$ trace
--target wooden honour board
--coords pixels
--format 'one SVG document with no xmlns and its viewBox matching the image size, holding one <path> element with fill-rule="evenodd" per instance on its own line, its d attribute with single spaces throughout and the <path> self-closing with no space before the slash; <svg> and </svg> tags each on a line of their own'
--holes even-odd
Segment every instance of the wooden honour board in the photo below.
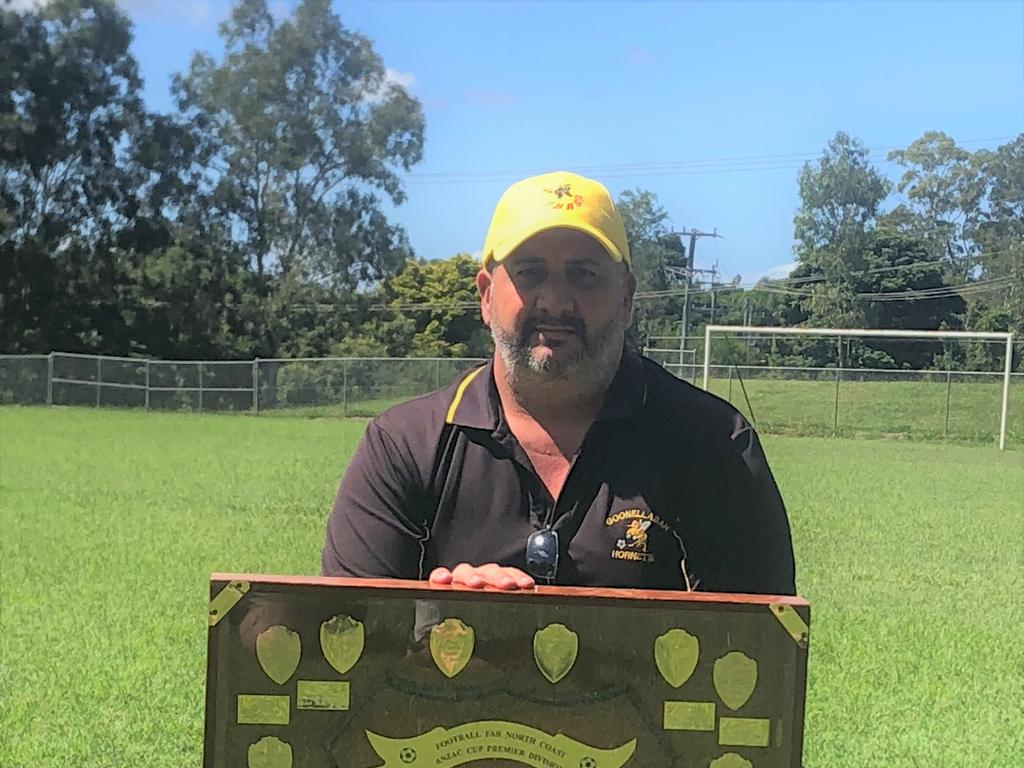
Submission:
<svg viewBox="0 0 1024 768">
<path fill-rule="evenodd" d="M 210 768 L 455 768 L 460 765 L 553 768 L 800 768 L 810 613 L 806 600 L 790 597 L 556 587 L 514 593 L 430 587 L 423 582 L 217 574 L 211 577 L 204 766 Z"/>
</svg>

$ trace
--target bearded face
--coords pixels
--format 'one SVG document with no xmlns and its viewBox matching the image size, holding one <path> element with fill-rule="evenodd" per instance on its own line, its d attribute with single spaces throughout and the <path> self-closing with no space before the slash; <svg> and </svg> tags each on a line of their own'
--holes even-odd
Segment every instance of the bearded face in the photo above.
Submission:
<svg viewBox="0 0 1024 768">
<path fill-rule="evenodd" d="M 621 264 L 612 261 L 598 241 L 574 230 L 552 230 L 532 237 L 496 267 L 492 273 L 481 273 L 484 316 L 513 389 L 524 387 L 549 389 L 560 387 L 585 393 L 590 385 L 606 386 L 618 365 L 631 315 L 634 280 Z"/>
</svg>

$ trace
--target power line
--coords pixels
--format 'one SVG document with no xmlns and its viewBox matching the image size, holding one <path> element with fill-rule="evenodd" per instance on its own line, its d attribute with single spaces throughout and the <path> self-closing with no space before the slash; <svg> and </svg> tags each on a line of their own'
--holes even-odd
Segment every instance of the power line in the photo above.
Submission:
<svg viewBox="0 0 1024 768">
<path fill-rule="evenodd" d="M 743 282 L 736 285 L 729 285 L 716 288 L 718 290 L 752 289 L 762 288 L 768 290 L 779 289 L 811 283 L 828 283 L 837 284 L 839 281 L 831 281 L 821 275 L 810 275 L 796 278 L 783 278 L 772 280 L 752 282 Z M 901 265 L 896 265 L 852 272 L 848 273 L 848 277 L 858 277 L 932 266 L 941 266 L 950 264 L 947 260 L 930 260 Z M 677 289 L 673 288 L 659 291 L 639 292 L 637 296 L 654 297 L 679 295 L 683 292 L 682 288 Z M 965 258 L 965 262 L 975 261 L 1012 252 L 1011 251 L 992 251 L 987 253 Z"/>
<path fill-rule="evenodd" d="M 950 298 L 954 296 L 971 295 L 1010 287 L 1013 281 L 1008 277 L 973 283 L 968 283 L 963 285 L 913 291 L 878 293 L 867 293 L 857 294 L 857 298 L 875 301 L 892 301 L 936 299 Z"/>
<path fill-rule="evenodd" d="M 1001 277 L 957 285 L 887 292 L 865 292 L 855 295 L 862 300 L 879 301 L 916 300 L 947 298 L 951 296 L 985 292 L 1009 287 L 1014 280 L 1010 277 Z M 711 289 L 689 288 L 690 293 L 695 295 L 716 292 L 746 291 L 806 297 L 812 295 L 811 291 L 795 287 L 808 284 L 839 284 L 820 275 L 813 275 L 800 278 L 786 278 L 778 280 L 716 285 Z M 366 311 L 374 312 L 452 310 L 475 310 L 480 308 L 477 301 L 461 302 L 410 302 L 390 304 L 373 304 L 365 307 Z M 313 304 L 298 304 L 287 307 L 293 311 L 312 310 L 353 312 L 363 308 L 353 303 L 320 303 Z M 916 268 L 949 264 L 947 260 L 934 260 L 848 273 L 852 277 Z M 633 298 L 640 301 L 686 296 L 687 288 L 681 287 L 654 291 L 638 291 Z M 999 255 L 1010 251 L 994 251 L 967 258 L 973 261 Z"/>
<path fill-rule="evenodd" d="M 812 152 L 743 156 L 694 160 L 654 161 L 613 164 L 585 164 L 573 166 L 576 171 L 601 176 L 607 179 L 647 176 L 678 175 L 755 171 L 762 170 L 793 170 L 802 168 L 806 162 L 819 158 L 822 154 L 820 150 Z M 403 174 L 404 180 L 412 184 L 490 183 L 542 173 L 551 169 L 534 167 L 528 168 L 488 170 L 423 172 Z M 890 151 L 905 149 L 905 147 L 876 147 L 867 149 L 867 159 L 872 162 L 896 163 L 887 159 Z M 957 145 L 988 144 L 1012 140 L 1012 135 L 959 141 Z"/>
<path fill-rule="evenodd" d="M 906 291 L 880 292 L 854 294 L 855 298 L 866 301 L 906 301 L 942 299 L 960 295 L 978 294 L 1010 287 L 1013 279 L 1008 277 L 959 285 Z M 370 312 L 393 312 L 447 310 L 479 310 L 479 302 L 446 303 L 442 302 L 412 303 L 384 305 L 376 305 L 369 308 Z M 812 292 L 761 285 L 756 285 L 746 290 L 759 292 L 808 297 Z M 683 288 L 668 291 L 650 292 L 637 292 L 633 298 L 638 301 L 667 298 L 686 295 Z M 728 285 L 720 285 L 710 289 L 691 289 L 691 296 L 741 290 L 741 288 Z M 334 305 L 323 305 L 330 308 Z"/>
</svg>

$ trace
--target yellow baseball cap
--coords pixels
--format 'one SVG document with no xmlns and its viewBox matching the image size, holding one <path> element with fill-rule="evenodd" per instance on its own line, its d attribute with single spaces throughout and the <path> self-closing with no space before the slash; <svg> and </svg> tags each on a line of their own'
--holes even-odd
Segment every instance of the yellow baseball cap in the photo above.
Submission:
<svg viewBox="0 0 1024 768">
<path fill-rule="evenodd" d="M 529 238 L 543 231 L 559 228 L 569 228 L 584 232 L 599 241 L 615 262 L 623 262 L 630 267 L 630 257 L 624 224 L 607 189 L 600 182 L 569 172 L 560 171 L 528 178 L 515 183 L 504 192 L 496 207 L 486 236 L 482 259 L 485 268 L 491 260 L 499 263 Z"/>
</svg>

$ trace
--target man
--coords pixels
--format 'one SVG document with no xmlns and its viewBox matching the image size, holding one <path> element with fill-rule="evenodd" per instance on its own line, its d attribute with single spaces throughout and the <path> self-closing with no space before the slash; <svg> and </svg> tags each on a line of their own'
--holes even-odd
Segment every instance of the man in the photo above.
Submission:
<svg viewBox="0 0 1024 768">
<path fill-rule="evenodd" d="M 754 430 L 732 406 L 677 379 L 652 362 L 624 349 L 635 287 L 623 223 L 606 188 L 594 181 L 561 171 L 521 181 L 508 189 L 499 201 L 488 232 L 477 282 L 483 319 L 495 341 L 494 359 L 443 390 L 395 407 L 371 422 L 344 476 L 328 522 L 322 565 L 324 575 L 429 579 L 432 583 L 528 590 L 534 583 L 777 594 L 795 594 L 793 553 L 786 511 Z"/>
</svg>

